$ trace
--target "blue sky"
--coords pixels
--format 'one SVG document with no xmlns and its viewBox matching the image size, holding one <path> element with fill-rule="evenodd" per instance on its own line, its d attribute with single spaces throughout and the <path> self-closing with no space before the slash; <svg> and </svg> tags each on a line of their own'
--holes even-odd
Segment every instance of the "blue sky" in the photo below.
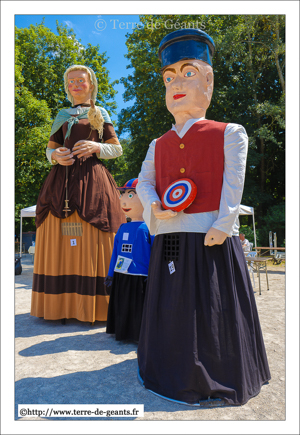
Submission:
<svg viewBox="0 0 300 435">
<path fill-rule="evenodd" d="M 129 73 L 131 69 L 125 69 L 129 62 L 124 56 L 127 52 L 126 41 L 126 34 L 131 33 L 135 27 L 140 23 L 139 19 L 139 15 L 41 15 L 21 15 L 15 14 L 15 25 L 19 28 L 29 27 L 31 24 L 35 25 L 41 23 L 44 16 L 45 20 L 45 26 L 49 28 L 56 34 L 56 21 L 67 26 L 68 28 L 72 28 L 77 38 L 85 47 L 89 43 L 93 45 L 99 44 L 100 48 L 100 52 L 106 52 L 109 59 L 105 66 L 109 70 L 109 74 L 111 81 L 118 80 L 122 77 L 126 77 Z M 125 103 L 122 95 L 125 89 L 121 83 L 113 87 L 118 92 L 115 97 L 117 105 L 117 114 L 121 109 L 132 105 L 133 101 Z M 117 116 L 113 115 L 112 119 L 117 120 Z"/>
</svg>

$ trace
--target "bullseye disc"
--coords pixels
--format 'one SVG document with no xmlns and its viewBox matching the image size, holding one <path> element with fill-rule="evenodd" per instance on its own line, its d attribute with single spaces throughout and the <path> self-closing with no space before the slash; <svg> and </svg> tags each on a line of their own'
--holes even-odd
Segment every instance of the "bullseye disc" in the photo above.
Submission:
<svg viewBox="0 0 300 435">
<path fill-rule="evenodd" d="M 195 184 L 192 180 L 188 179 L 180 179 L 170 184 L 164 192 L 162 198 L 162 204 L 165 209 L 170 209 L 178 212 L 183 210 L 190 206 L 194 200 L 196 196 L 197 192 L 197 188 Z"/>
</svg>

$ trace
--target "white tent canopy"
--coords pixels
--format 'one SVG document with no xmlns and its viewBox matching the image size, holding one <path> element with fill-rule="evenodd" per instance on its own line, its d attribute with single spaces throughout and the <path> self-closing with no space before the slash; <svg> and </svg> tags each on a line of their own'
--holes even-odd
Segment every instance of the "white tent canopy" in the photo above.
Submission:
<svg viewBox="0 0 300 435">
<path fill-rule="evenodd" d="M 21 209 L 20 228 L 20 259 L 22 256 L 22 218 L 25 217 L 35 217 L 36 213 L 36 205 L 29 207 L 22 209 Z"/>
<path fill-rule="evenodd" d="M 24 217 L 35 217 L 36 213 L 36 205 L 30 207 L 28 207 L 21 210 L 21 218 Z"/>
<path fill-rule="evenodd" d="M 21 210 L 20 229 L 20 256 L 21 258 L 22 248 L 22 218 L 25 217 L 35 217 L 36 213 L 36 205 L 33 206 L 29 207 L 28 207 Z M 256 238 L 255 224 L 254 213 L 254 208 L 252 207 L 247 206 L 243 205 L 240 205 L 239 215 L 252 215 L 253 219 L 254 240 L 255 244 L 255 248 L 257 247 Z"/>
<path fill-rule="evenodd" d="M 254 211 L 253 207 L 246 206 L 244 205 L 240 205 L 239 214 L 240 215 L 254 215 Z"/>
</svg>

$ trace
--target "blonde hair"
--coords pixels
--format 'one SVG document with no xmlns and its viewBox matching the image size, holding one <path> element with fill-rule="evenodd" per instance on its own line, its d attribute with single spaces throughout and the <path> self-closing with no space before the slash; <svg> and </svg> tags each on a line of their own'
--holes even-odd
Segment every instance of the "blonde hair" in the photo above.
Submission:
<svg viewBox="0 0 300 435">
<path fill-rule="evenodd" d="M 67 93 L 67 97 L 69 101 L 74 105 L 74 101 L 72 96 L 69 91 L 68 86 L 68 74 L 72 71 L 83 71 L 87 72 L 90 80 L 90 82 L 93 86 L 93 88 L 91 98 L 93 101 L 95 103 L 98 90 L 97 79 L 95 75 L 95 74 L 91 68 L 81 65 L 75 65 L 68 67 L 64 74 L 64 84 L 65 92 Z"/>
<path fill-rule="evenodd" d="M 99 107 L 94 106 L 94 107 L 91 106 L 87 114 L 92 130 L 97 130 L 99 135 L 99 138 L 102 139 L 103 133 L 104 119 L 101 112 Z"/>
</svg>

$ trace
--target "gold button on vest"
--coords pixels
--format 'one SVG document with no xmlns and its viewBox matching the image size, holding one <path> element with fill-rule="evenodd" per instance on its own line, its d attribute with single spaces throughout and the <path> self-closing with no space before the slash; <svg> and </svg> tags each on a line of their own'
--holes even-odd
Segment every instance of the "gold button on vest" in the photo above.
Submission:
<svg viewBox="0 0 300 435">
<path fill-rule="evenodd" d="M 183 149 L 185 146 L 183 143 L 179 145 L 180 149 Z"/>
<path fill-rule="evenodd" d="M 181 168 L 180 171 L 182 173 L 186 172 L 185 171 L 185 168 Z"/>
</svg>

